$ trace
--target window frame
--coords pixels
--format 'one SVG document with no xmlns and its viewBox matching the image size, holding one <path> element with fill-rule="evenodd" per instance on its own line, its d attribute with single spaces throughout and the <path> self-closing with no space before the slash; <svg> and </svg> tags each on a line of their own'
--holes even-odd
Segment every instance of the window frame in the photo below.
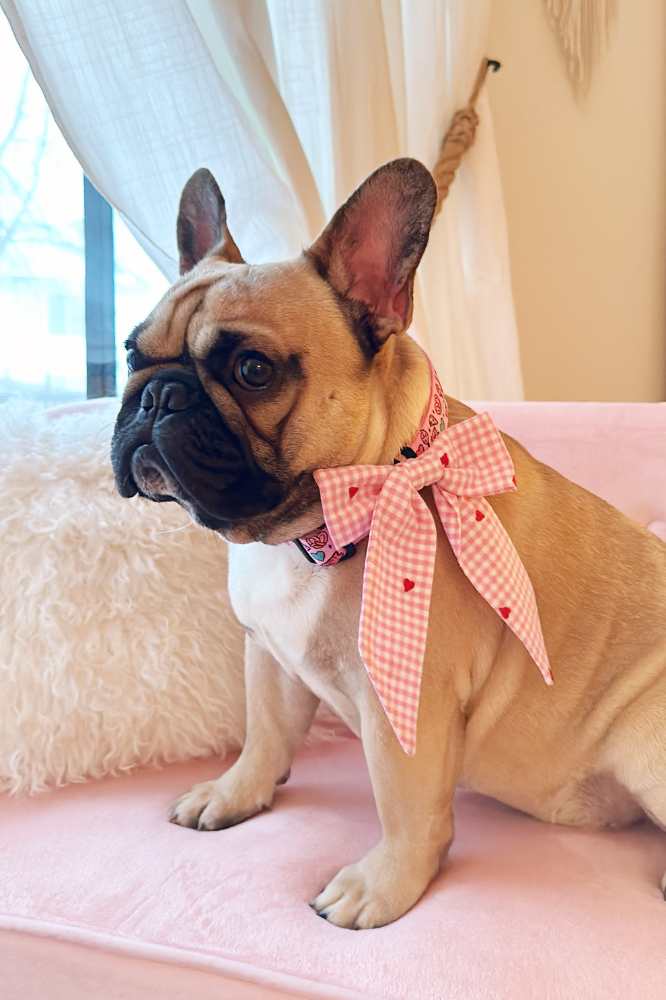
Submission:
<svg viewBox="0 0 666 1000">
<path fill-rule="evenodd" d="M 115 290 L 113 227 L 113 216 L 111 206 L 84 174 L 83 192 L 84 200 L 85 317 L 87 399 L 116 396 Z"/>
</svg>

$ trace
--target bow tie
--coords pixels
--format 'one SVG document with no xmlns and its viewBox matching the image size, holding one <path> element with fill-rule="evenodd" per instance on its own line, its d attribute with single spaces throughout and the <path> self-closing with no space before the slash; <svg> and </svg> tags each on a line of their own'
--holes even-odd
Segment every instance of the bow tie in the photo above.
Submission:
<svg viewBox="0 0 666 1000">
<path fill-rule="evenodd" d="M 489 414 L 480 414 L 446 429 L 446 409 L 429 445 L 420 454 L 392 466 L 352 466 L 314 471 L 314 477 L 319 487 L 325 520 L 332 544 L 340 550 L 368 535 L 358 645 L 364 664 L 399 741 L 409 756 L 415 754 L 417 713 L 428 622 L 437 540 L 434 518 L 418 491 L 431 485 L 439 517 L 459 565 L 472 584 L 524 644 L 549 685 L 553 682 L 532 585 L 513 543 L 485 497 L 516 490 L 513 463 Z"/>
</svg>

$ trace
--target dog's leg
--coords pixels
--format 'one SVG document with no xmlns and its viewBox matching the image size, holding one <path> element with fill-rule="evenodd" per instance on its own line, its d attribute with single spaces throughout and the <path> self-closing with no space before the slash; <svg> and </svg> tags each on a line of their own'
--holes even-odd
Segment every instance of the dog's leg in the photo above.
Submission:
<svg viewBox="0 0 666 1000">
<path fill-rule="evenodd" d="M 647 815 L 657 826 L 666 831 L 666 785 L 656 785 L 648 789 L 644 789 L 635 796 Z M 666 899 L 666 873 L 663 874 L 660 885 L 663 897 Z"/>
<path fill-rule="evenodd" d="M 247 736 L 242 752 L 236 763 L 218 779 L 196 785 L 176 802 L 169 817 L 172 822 L 200 830 L 215 830 L 232 826 L 270 807 L 276 784 L 286 780 L 293 758 L 310 726 L 319 700 L 298 678 L 291 679 L 270 654 L 261 648 L 248 636 L 246 640 L 245 667 L 247 694 Z"/>
<path fill-rule="evenodd" d="M 383 831 L 381 842 L 359 862 L 343 868 L 311 904 L 319 915 L 340 926 L 359 929 L 384 925 L 403 915 L 419 898 L 438 871 L 452 838 L 451 801 L 461 765 L 464 728 L 460 707 L 449 693 L 446 704 L 442 704 L 442 696 L 425 683 L 425 672 L 418 721 L 416 754 L 409 758 L 401 748 L 376 695 L 369 685 L 365 708 L 362 714 L 362 738 Z"/>
</svg>

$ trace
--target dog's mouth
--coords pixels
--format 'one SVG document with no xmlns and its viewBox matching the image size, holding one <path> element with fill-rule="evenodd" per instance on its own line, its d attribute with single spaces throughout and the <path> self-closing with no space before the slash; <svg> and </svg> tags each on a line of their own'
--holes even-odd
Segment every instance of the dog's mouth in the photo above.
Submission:
<svg viewBox="0 0 666 1000">
<path fill-rule="evenodd" d="M 165 462 L 157 449 L 152 445 L 143 444 L 139 446 L 131 457 L 131 480 L 128 486 L 131 490 L 132 485 L 143 495 L 157 502 L 175 501 L 177 489 L 171 478 Z"/>
<path fill-rule="evenodd" d="M 248 445 L 230 430 L 204 390 L 196 374 L 187 368 L 160 369 L 141 392 L 125 401 L 117 420 L 112 446 L 112 459 L 118 492 L 126 498 L 138 493 L 155 502 L 175 501 L 185 508 L 195 522 L 235 540 L 264 540 L 274 529 L 277 522 L 284 525 L 318 502 L 318 491 L 311 475 L 302 474 L 294 482 L 284 483 L 258 466 Z"/>
</svg>

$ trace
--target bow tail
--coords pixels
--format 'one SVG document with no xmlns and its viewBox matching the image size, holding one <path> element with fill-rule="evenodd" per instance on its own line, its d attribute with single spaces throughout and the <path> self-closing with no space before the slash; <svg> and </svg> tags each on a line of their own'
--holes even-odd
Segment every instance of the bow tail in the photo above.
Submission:
<svg viewBox="0 0 666 1000">
<path fill-rule="evenodd" d="M 526 570 L 506 530 L 488 501 L 483 497 L 475 499 L 455 498 L 455 507 L 442 490 L 435 490 L 435 498 L 442 522 L 459 564 L 474 587 L 520 639 L 542 674 L 547 684 L 552 684 L 552 674 L 545 646 L 534 590 Z M 449 535 L 449 524 L 453 531 Z"/>
<path fill-rule="evenodd" d="M 409 483 L 400 483 L 397 488 L 383 489 L 374 512 L 365 563 L 363 596 L 359 632 L 359 650 L 373 685 L 399 742 L 408 755 L 414 755 L 416 748 L 416 729 L 421 679 L 427 632 L 436 546 L 436 530 L 430 510 Z"/>
</svg>

